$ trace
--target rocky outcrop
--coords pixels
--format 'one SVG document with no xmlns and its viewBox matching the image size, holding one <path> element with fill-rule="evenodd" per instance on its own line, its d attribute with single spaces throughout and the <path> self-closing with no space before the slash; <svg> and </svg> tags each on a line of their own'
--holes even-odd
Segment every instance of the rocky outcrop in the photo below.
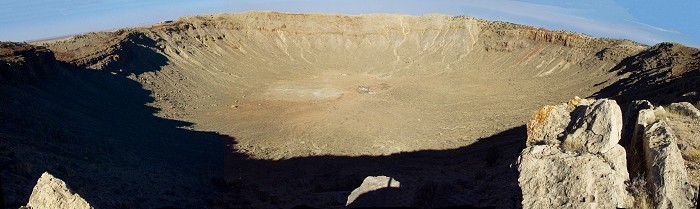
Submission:
<svg viewBox="0 0 700 209">
<path fill-rule="evenodd" d="M 636 120 L 627 122 L 635 124 L 631 136 L 630 156 L 631 162 L 629 168 L 632 172 L 642 175 L 646 179 L 647 185 L 647 189 L 651 195 L 652 201 L 656 208 L 688 208 L 693 206 L 692 200 L 694 196 L 693 189 L 690 185 L 685 163 L 677 144 L 677 138 L 673 133 L 672 129 L 664 119 L 668 113 L 663 107 L 654 107 L 649 101 L 633 101 L 631 105 L 637 107 L 629 109 L 637 114 Z M 668 109 L 681 114 L 691 113 L 686 105 L 675 103 L 668 106 Z"/>
<path fill-rule="evenodd" d="M 398 201 L 394 201 L 401 196 L 405 196 L 405 194 L 401 194 L 400 190 L 401 186 L 400 182 L 391 177 L 383 176 L 367 176 L 360 186 L 352 191 L 348 197 L 347 200 L 346 206 L 357 207 L 386 207 L 407 206 L 402 204 Z"/>
<path fill-rule="evenodd" d="M 676 143 L 677 140 L 672 131 L 665 121 L 662 120 L 646 127 L 644 134 L 644 142 L 647 177 L 647 181 L 651 186 L 653 198 L 657 208 L 689 208 L 693 207 L 692 199 L 694 198 L 693 190 L 688 182 L 688 177 L 683 159 Z"/>
<path fill-rule="evenodd" d="M 535 112 L 527 127 L 528 132 L 527 147 L 522 151 L 518 160 L 518 169 L 520 173 L 518 181 L 523 193 L 523 208 L 626 208 L 631 206 L 633 200 L 627 191 L 625 182 L 629 180 L 629 175 L 626 169 L 625 149 L 618 144 L 622 127 L 622 120 L 620 108 L 615 101 L 606 99 L 596 100 L 579 99 L 578 97 L 568 103 L 555 106 L 546 106 Z"/>
<path fill-rule="evenodd" d="M 29 199 L 27 206 L 27 208 L 36 209 L 50 209 L 61 208 L 84 209 L 92 209 L 93 207 L 79 195 L 71 191 L 68 187 L 65 182 L 55 177 L 47 172 L 45 172 L 38 180 Z"/>
<path fill-rule="evenodd" d="M 694 189 L 690 186 L 688 176 L 682 156 L 672 129 L 664 120 L 668 120 L 667 111 L 662 107 L 654 107 L 649 101 L 643 100 L 631 102 L 625 120 L 625 135 L 629 156 L 619 143 L 622 126 L 622 115 L 615 101 L 605 99 L 597 100 L 588 100 L 576 98 L 568 103 L 556 106 L 546 106 L 536 112 L 528 124 L 528 132 L 527 147 L 522 152 L 518 162 L 518 168 L 520 172 L 519 183 L 523 192 L 523 207 L 528 208 L 588 207 L 621 208 L 631 207 L 634 200 L 630 197 L 625 189 L 630 173 L 646 180 L 646 185 L 641 188 L 649 194 L 654 208 L 693 208 Z M 666 107 L 671 111 L 678 114 L 694 117 L 696 109 L 689 103 L 675 103 Z"/>
<path fill-rule="evenodd" d="M 578 113 L 578 118 L 572 119 L 573 125 L 569 128 L 570 132 L 563 141 L 570 144 L 582 144 L 585 152 L 594 154 L 605 153 L 617 146 L 621 136 L 622 120 L 621 110 L 615 101 L 611 100 L 599 100 L 585 107 L 585 109 L 576 107 L 584 114 Z"/>
<path fill-rule="evenodd" d="M 559 144 L 565 142 L 564 146 L 575 150 L 570 151 L 586 152 L 594 154 L 600 153 L 604 153 L 616 146 L 620 139 L 621 135 L 622 121 L 621 110 L 615 101 L 609 100 L 602 100 L 594 101 L 583 99 L 576 97 L 567 104 L 555 106 L 546 106 L 536 112 L 528 124 L 528 136 L 527 145 L 544 144 Z"/>
</svg>

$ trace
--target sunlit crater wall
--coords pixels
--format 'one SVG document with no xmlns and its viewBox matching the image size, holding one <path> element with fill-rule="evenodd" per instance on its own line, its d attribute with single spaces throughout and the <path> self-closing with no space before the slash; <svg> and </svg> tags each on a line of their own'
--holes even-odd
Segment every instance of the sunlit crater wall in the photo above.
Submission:
<svg viewBox="0 0 700 209">
<path fill-rule="evenodd" d="M 169 60 L 159 71 L 133 74 L 129 77 L 137 80 L 153 93 L 156 100 L 152 105 L 163 109 L 158 115 L 195 122 L 194 128 L 219 132 L 237 138 L 236 149 L 257 158 L 275 159 L 315 155 L 379 155 L 427 149 L 446 149 L 466 146 L 479 139 L 522 124 L 538 106 L 566 100 L 574 96 L 588 96 L 617 79 L 608 70 L 622 59 L 645 48 L 628 41 L 603 39 L 568 32 L 552 31 L 507 23 L 491 22 L 471 18 L 439 15 L 416 16 L 396 15 L 370 15 L 360 16 L 265 13 L 243 13 L 182 18 L 148 28 L 130 29 L 153 39 L 161 53 Z M 61 51 L 63 45 L 57 44 L 51 48 Z"/>
</svg>

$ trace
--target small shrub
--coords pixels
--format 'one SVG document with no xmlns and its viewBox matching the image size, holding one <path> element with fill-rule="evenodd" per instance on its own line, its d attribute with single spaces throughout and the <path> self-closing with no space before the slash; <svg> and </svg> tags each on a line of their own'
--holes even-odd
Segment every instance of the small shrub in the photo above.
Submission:
<svg viewBox="0 0 700 209">
<path fill-rule="evenodd" d="M 662 108 L 656 108 L 653 110 L 656 118 L 656 121 L 662 120 L 666 120 L 669 116 L 669 112 Z M 649 125 L 650 124 L 654 122 L 647 121 Z"/>
<path fill-rule="evenodd" d="M 645 179 L 645 175 L 643 173 L 633 178 L 630 183 L 631 184 L 629 188 L 630 192 L 634 199 L 634 203 L 633 208 L 638 209 L 650 209 L 654 207 L 650 198 L 649 192 L 647 189 L 647 184 Z"/>
<path fill-rule="evenodd" d="M 561 145 L 563 150 L 579 153 L 583 153 L 581 152 L 585 151 L 585 147 L 582 141 L 581 140 L 571 139 L 565 139 Z"/>
</svg>

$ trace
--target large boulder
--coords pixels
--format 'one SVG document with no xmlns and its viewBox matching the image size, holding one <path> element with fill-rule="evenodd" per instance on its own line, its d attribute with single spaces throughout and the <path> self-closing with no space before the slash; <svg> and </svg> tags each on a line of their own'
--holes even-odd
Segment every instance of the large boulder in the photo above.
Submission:
<svg viewBox="0 0 700 209">
<path fill-rule="evenodd" d="M 596 153 L 604 153 L 613 148 L 613 146 L 617 145 L 621 137 L 622 121 L 622 116 L 620 108 L 614 100 L 603 99 L 594 101 L 576 97 L 566 104 L 554 106 L 546 106 L 535 112 L 532 117 L 527 126 L 528 136 L 526 144 L 529 146 L 537 144 L 559 144 L 565 142 L 569 148 L 582 149 L 577 151 Z"/>
<path fill-rule="evenodd" d="M 53 209 L 60 208 L 83 209 L 92 209 L 93 207 L 79 195 L 71 191 L 68 187 L 65 182 L 55 177 L 47 172 L 45 172 L 38 180 L 36 186 L 34 187 L 26 208 L 37 209 Z"/>
<path fill-rule="evenodd" d="M 624 148 L 618 144 L 622 127 L 622 118 L 620 109 L 615 101 L 606 99 L 596 100 L 586 100 L 577 97 L 567 103 L 555 106 L 547 106 L 535 112 L 527 127 L 528 133 L 527 146 L 521 153 L 517 163 L 520 174 L 518 179 L 523 195 L 523 208 L 630 208 L 633 200 L 627 191 L 625 182 L 629 180 L 629 175 L 626 168 L 626 157 Z"/>
<path fill-rule="evenodd" d="M 605 153 L 617 146 L 621 138 L 622 120 L 622 114 L 620 108 L 614 100 L 601 99 L 596 101 L 589 105 L 580 105 L 577 107 L 584 107 L 576 116 L 576 118 L 572 118 L 572 126 L 568 127 L 569 132 L 564 140 L 566 142 L 572 140 L 577 140 L 571 143 L 583 145 L 584 151 L 592 154 Z"/>
<path fill-rule="evenodd" d="M 609 151 L 610 155 L 602 156 L 588 153 L 582 154 L 567 153 L 555 145 L 537 145 L 525 148 L 519 160 L 519 166 L 520 176 L 518 180 L 523 194 L 523 208 L 624 208 L 629 207 L 632 199 L 625 190 L 625 182 L 629 179 L 625 167 L 624 148 L 616 147 Z"/>
<path fill-rule="evenodd" d="M 656 206 L 661 209 L 668 208 L 690 208 L 694 206 L 692 201 L 694 196 L 693 189 L 690 185 L 688 179 L 688 175 L 685 166 L 685 162 L 676 143 L 677 140 L 672 131 L 665 121 L 661 120 L 646 127 L 644 135 L 645 160 L 646 164 L 647 180 L 651 185 L 653 199 Z"/>
</svg>

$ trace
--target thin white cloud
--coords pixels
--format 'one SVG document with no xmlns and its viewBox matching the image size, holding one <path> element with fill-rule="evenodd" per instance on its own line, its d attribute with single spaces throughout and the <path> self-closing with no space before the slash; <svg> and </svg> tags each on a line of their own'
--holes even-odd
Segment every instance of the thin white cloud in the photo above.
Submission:
<svg viewBox="0 0 700 209">
<path fill-rule="evenodd" d="M 625 19 L 625 21 L 636 24 L 655 30 L 667 33 L 679 34 L 683 34 L 681 32 L 669 29 L 665 29 L 660 27 L 658 27 L 648 24 L 643 23 L 636 21 Z"/>
<path fill-rule="evenodd" d="M 571 30 L 585 33 L 596 36 L 600 36 L 624 38 L 630 39 L 641 42 L 651 44 L 657 43 L 664 35 L 659 32 L 671 33 L 676 31 L 674 31 L 639 23 L 631 24 L 623 22 L 604 21 L 589 19 L 585 17 L 574 14 L 575 10 L 568 9 L 555 6 L 508 0 L 494 0 L 486 2 L 471 0 L 463 3 L 463 6 L 482 9 L 486 9 L 506 16 L 510 16 L 509 21 L 514 21 L 523 24 L 528 24 L 542 27 Z M 499 14 L 491 14 L 495 17 Z"/>
</svg>

